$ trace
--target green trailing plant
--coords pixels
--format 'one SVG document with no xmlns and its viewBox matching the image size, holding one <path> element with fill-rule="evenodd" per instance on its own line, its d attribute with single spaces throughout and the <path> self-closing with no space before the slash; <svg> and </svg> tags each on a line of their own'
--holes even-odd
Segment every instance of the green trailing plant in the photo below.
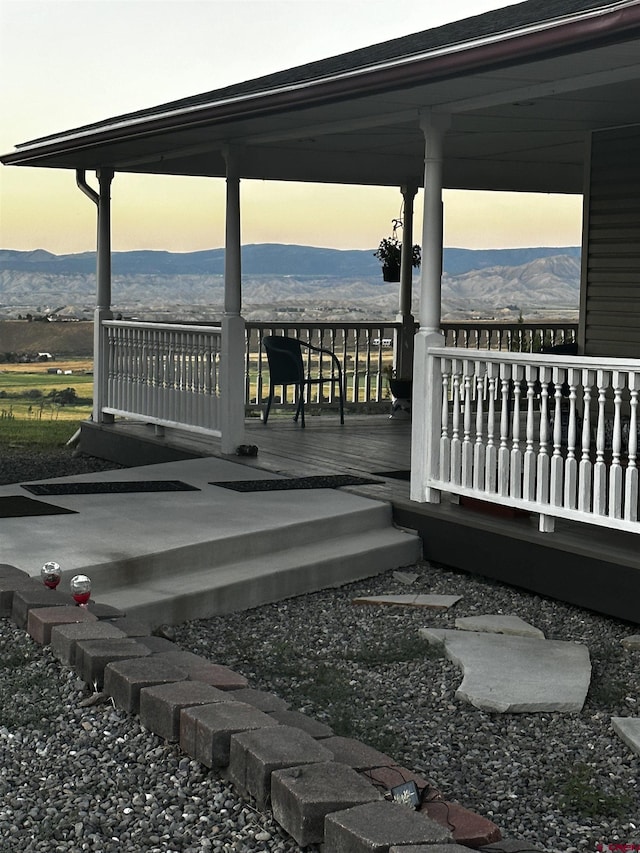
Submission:
<svg viewBox="0 0 640 853">
<path fill-rule="evenodd" d="M 560 807 L 565 813 L 578 815 L 584 818 L 623 818 L 630 815 L 634 807 L 634 798 L 627 791 L 621 791 L 614 794 L 607 793 L 599 784 L 594 772 L 589 766 L 583 763 L 578 763 L 572 769 L 560 782 L 557 789 Z"/>
<path fill-rule="evenodd" d="M 400 266 L 402 250 L 402 243 L 396 236 L 382 239 L 374 255 L 379 260 L 383 266 Z M 421 263 L 421 247 L 417 244 L 412 247 L 411 264 L 413 268 L 418 268 Z"/>
<path fill-rule="evenodd" d="M 402 243 L 397 234 L 397 230 L 402 227 L 402 222 L 399 218 L 392 221 L 392 236 L 382 239 L 373 255 L 382 263 L 384 277 L 386 281 L 390 281 L 399 280 L 399 276 L 402 253 Z M 420 266 L 421 260 L 421 248 L 417 244 L 412 247 L 411 260 L 412 267 L 416 268 Z"/>
</svg>

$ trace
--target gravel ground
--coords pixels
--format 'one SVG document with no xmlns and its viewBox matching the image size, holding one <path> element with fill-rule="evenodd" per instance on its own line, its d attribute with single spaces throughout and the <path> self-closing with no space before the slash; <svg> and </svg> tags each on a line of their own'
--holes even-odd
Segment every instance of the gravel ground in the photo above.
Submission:
<svg viewBox="0 0 640 853">
<path fill-rule="evenodd" d="M 111 470 L 123 467 L 113 463 L 76 453 L 71 448 L 63 447 L 54 450 L 12 449 L 0 445 L 0 485 L 33 481 Z"/>
<path fill-rule="evenodd" d="M 241 671 L 253 685 L 277 693 L 298 709 L 330 724 L 337 733 L 357 737 L 391 755 L 402 765 L 428 778 L 444 795 L 493 820 L 507 837 L 531 841 L 549 851 L 595 850 L 597 844 L 624 843 L 640 845 L 640 761 L 610 729 L 610 716 L 637 716 L 640 699 L 640 652 L 623 649 L 620 639 L 640 631 L 637 627 L 487 580 L 424 563 L 412 568 L 419 578 L 408 588 L 391 573 L 339 589 L 316 593 L 239 614 L 188 623 L 178 628 L 178 644 Z M 588 646 L 592 661 L 592 684 L 581 714 L 503 714 L 483 712 L 454 698 L 461 679 L 460 669 L 424 646 L 417 631 L 424 626 L 453 628 L 456 616 L 514 613 L 544 631 L 547 638 L 582 642 Z M 445 614 L 411 608 L 353 606 L 351 598 L 364 594 L 405 593 L 462 594 L 463 599 Z"/>
<path fill-rule="evenodd" d="M 177 628 L 178 645 L 247 675 L 252 686 L 278 693 L 295 708 L 330 724 L 337 733 L 356 737 L 392 755 L 400 764 L 428 778 L 446 796 L 495 821 L 506 837 L 528 841 L 547 851 L 590 851 L 613 844 L 640 845 L 640 761 L 610 729 L 610 716 L 637 716 L 640 699 L 640 651 L 624 650 L 620 640 L 640 631 L 639 627 L 450 569 L 422 563 L 409 569 L 419 576 L 409 587 L 390 573 L 369 580 L 232 615 L 187 623 Z M 137 719 L 114 709 L 111 703 L 93 704 L 86 686 L 7 619 L 0 620 L 0 849 L 9 853 L 112 851 L 120 853 L 195 853 L 199 851 L 300 851 L 272 820 L 235 795 L 229 784 L 141 727 Z M 593 668 L 591 688 L 581 714 L 489 714 L 461 703 L 454 697 L 461 671 L 424 645 L 417 632 L 421 626 L 452 627 L 457 616 L 513 612 L 544 631 L 547 638 L 579 641 L 589 646 Z M 61 459 L 15 455 L 0 462 L 0 482 L 16 482 L 115 467 L 65 451 Z M 447 613 L 426 612 L 419 609 L 353 606 L 355 595 L 406 592 L 460 593 L 464 598 Z"/>
</svg>

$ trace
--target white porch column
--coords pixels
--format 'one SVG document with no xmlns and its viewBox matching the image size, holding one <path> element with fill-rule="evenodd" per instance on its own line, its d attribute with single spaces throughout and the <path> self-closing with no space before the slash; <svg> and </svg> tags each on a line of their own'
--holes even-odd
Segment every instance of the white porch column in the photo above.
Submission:
<svg viewBox="0 0 640 853">
<path fill-rule="evenodd" d="M 412 414 L 411 497 L 414 501 L 440 503 L 440 491 L 424 488 L 430 471 L 437 471 L 439 452 L 440 420 L 439 403 L 442 393 L 440 368 L 429 364 L 427 353 L 428 347 L 444 346 L 444 338 L 440 329 L 443 234 L 442 178 L 443 166 L 443 138 L 450 121 L 449 116 L 430 113 L 422 114 L 421 125 L 425 138 L 425 163 L 420 300 L 420 326 L 414 341 L 414 360 Z"/>
<path fill-rule="evenodd" d="M 395 320 L 403 325 L 397 336 L 394 351 L 395 361 L 394 366 L 396 377 L 400 379 L 411 379 L 413 366 L 413 342 L 415 331 L 415 321 L 412 311 L 412 285 L 413 269 L 412 265 L 414 201 L 418 189 L 417 184 L 408 184 L 401 188 L 404 202 L 403 207 L 403 229 L 399 297 L 399 310 Z"/>
<path fill-rule="evenodd" d="M 84 170 L 77 170 L 76 180 L 79 187 L 97 206 L 97 233 L 96 278 L 97 282 L 96 305 L 94 312 L 94 372 L 92 417 L 95 423 L 114 421 L 112 415 L 102 414 L 106 399 L 108 376 L 108 359 L 107 342 L 102 327 L 102 321 L 114 318 L 111 309 L 111 222 L 110 191 L 114 173 L 113 169 L 101 169 L 96 172 L 99 184 L 99 193 L 95 192 L 86 182 Z"/>
<path fill-rule="evenodd" d="M 225 155 L 227 168 L 226 189 L 225 261 L 224 272 L 225 293 L 224 298 L 224 313 L 222 323 L 222 341 L 220 391 L 222 400 L 221 421 L 221 449 L 223 453 L 235 453 L 237 447 L 244 442 L 244 381 L 245 325 L 241 313 L 241 229 L 240 206 L 240 181 L 236 158 L 230 150 Z"/>
</svg>

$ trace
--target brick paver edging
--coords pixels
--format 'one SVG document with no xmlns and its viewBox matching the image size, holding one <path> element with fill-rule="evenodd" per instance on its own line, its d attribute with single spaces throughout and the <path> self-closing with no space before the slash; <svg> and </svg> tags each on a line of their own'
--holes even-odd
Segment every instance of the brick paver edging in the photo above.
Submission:
<svg viewBox="0 0 640 853">
<path fill-rule="evenodd" d="M 54 655 L 65 665 L 72 668 L 90 686 L 109 695 L 119 709 L 139 715 L 141 725 L 168 741 L 179 743 L 183 752 L 207 766 L 225 773 L 241 795 L 247 796 L 263 810 L 270 809 L 279 825 L 302 846 L 324 843 L 324 853 L 340 849 L 353 853 L 374 849 L 412 853 L 455 853 L 473 848 L 490 853 L 540 853 L 539 849 L 522 842 L 502 841 L 500 830 L 491 821 L 444 798 L 426 779 L 396 764 L 392 758 L 356 740 L 335 736 L 329 727 L 290 709 L 280 697 L 250 687 L 243 675 L 180 648 L 167 638 L 153 635 L 147 625 L 109 607 L 91 601 L 87 609 L 69 606 L 68 599 L 12 566 L 0 565 L 0 615 L 9 616 L 39 644 L 51 644 Z M 390 788 L 414 782 L 421 796 L 416 809 L 391 802 Z"/>
</svg>

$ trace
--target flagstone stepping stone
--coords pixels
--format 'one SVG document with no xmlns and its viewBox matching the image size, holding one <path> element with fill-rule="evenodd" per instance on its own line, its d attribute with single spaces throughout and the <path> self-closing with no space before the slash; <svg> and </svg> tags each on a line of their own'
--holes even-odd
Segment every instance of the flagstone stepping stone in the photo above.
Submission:
<svg viewBox="0 0 640 853">
<path fill-rule="evenodd" d="M 612 717 L 611 720 L 613 729 L 627 746 L 640 757 L 640 718 L 636 717 Z"/>
<path fill-rule="evenodd" d="M 409 585 L 413 584 L 419 576 L 417 573 L 411 573 L 399 571 L 394 571 L 393 574 L 394 579 L 404 584 Z"/>
<path fill-rule="evenodd" d="M 516 615 L 509 614 L 505 615 L 500 614 L 496 615 L 484 615 L 455 618 L 455 628 L 463 630 L 522 636 L 527 636 L 542 639 L 546 638 L 544 633 Z"/>
<path fill-rule="evenodd" d="M 621 640 L 621 643 L 624 648 L 631 650 L 640 650 L 640 635 L 636 634 L 637 635 L 631 635 Z"/>
<path fill-rule="evenodd" d="M 399 595 L 385 595 L 369 597 L 360 597 L 352 600 L 352 604 L 357 605 L 371 605 L 421 607 L 440 610 L 444 610 L 448 609 L 461 599 L 463 596 L 449 595 L 409 594 L 403 594 Z"/>
<path fill-rule="evenodd" d="M 463 679 L 455 696 L 482 710 L 506 713 L 539 712 L 578 712 L 582 709 L 590 683 L 591 669 L 588 649 L 584 645 L 572 642 L 543 640 L 527 637 L 501 635 L 478 632 L 426 628 L 418 632 L 430 642 L 443 645 L 446 656 L 463 669 Z"/>
</svg>

